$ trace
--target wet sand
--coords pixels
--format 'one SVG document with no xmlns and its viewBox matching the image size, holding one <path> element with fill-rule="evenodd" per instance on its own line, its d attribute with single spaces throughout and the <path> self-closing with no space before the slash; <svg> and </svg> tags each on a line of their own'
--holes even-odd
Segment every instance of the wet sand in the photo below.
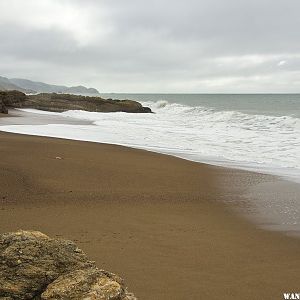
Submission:
<svg viewBox="0 0 300 300">
<path fill-rule="evenodd" d="M 0 186 L 1 190 L 0 232 L 14 231 L 21 228 L 39 230 L 51 236 L 59 236 L 73 240 L 101 267 L 122 276 L 131 290 L 141 299 L 283 299 L 282 292 L 299 292 L 300 272 L 300 240 L 279 233 L 262 230 L 235 213 L 225 203 L 242 203 L 243 192 L 262 183 L 274 182 L 273 177 L 247 172 L 210 166 L 155 153 L 118 146 L 49 138 L 36 137 L 5 133 L 0 133 Z"/>
<path fill-rule="evenodd" d="M 85 124 L 93 124 L 89 121 L 80 120 L 69 117 L 65 117 L 56 115 L 49 112 L 39 111 L 39 113 L 32 113 L 28 108 L 26 111 L 22 110 L 14 109 L 10 109 L 8 114 L 0 114 L 1 120 L 1 125 L 36 125 L 59 124 L 72 124 L 76 125 Z"/>
</svg>

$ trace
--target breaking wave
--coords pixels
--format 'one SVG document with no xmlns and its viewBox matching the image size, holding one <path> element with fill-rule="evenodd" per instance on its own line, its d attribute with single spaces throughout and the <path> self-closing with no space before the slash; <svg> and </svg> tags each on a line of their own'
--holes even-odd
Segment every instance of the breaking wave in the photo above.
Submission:
<svg viewBox="0 0 300 300">
<path fill-rule="evenodd" d="M 300 182 L 300 119 L 292 116 L 278 116 L 249 114 L 236 111 L 218 111 L 210 108 L 198 106 L 194 107 L 176 103 L 169 103 L 164 100 L 153 102 L 143 102 L 143 105 L 151 107 L 155 114 L 100 113 L 80 111 L 67 111 L 58 115 L 92 121 L 94 125 L 62 125 L 64 124 L 33 126 L 26 125 L 18 126 L 4 126 L 3 130 L 24 133 L 109 143 L 125 145 L 173 155 L 196 161 L 228 166 L 280 175 L 292 178 Z"/>
</svg>

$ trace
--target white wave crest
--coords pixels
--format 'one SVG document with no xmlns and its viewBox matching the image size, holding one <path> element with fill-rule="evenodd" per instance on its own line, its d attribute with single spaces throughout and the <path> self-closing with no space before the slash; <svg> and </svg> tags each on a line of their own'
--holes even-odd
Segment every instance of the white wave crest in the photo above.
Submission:
<svg viewBox="0 0 300 300">
<path fill-rule="evenodd" d="M 193 107 L 161 100 L 156 102 L 146 102 L 142 104 L 151 107 L 155 114 L 102 113 L 79 111 L 69 111 L 57 115 L 92 121 L 94 125 L 79 125 L 13 126 L 1 126 L 2 130 L 25 133 L 110 143 L 126 145 L 171 154 L 193 160 L 243 168 L 292 177 L 300 181 L 300 119 L 289 116 L 274 116 L 247 114 L 235 111 L 219 111 L 202 107 Z"/>
</svg>

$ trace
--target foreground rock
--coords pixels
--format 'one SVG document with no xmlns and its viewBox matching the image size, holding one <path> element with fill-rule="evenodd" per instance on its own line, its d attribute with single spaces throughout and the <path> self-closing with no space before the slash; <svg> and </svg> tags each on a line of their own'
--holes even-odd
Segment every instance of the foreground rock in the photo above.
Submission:
<svg viewBox="0 0 300 300">
<path fill-rule="evenodd" d="M 14 233 L 8 233 L 0 235 L 0 299 L 11 300 L 24 300 L 28 299 L 41 300 L 67 299 L 72 300 L 88 299 L 111 300 L 136 300 L 133 294 L 129 293 L 125 287 L 122 279 L 116 275 L 97 268 L 94 262 L 88 260 L 86 256 L 73 242 L 60 239 L 52 239 L 40 232 L 34 231 L 19 231 Z"/>
<path fill-rule="evenodd" d="M 100 97 L 91 97 L 67 94 L 45 93 L 34 95 L 26 95 L 20 92 L 14 91 L 2 91 L 0 95 L 0 111 L 6 113 L 7 107 L 22 108 L 31 108 L 48 111 L 57 112 L 61 112 L 69 110 L 82 110 L 96 112 L 117 112 L 140 113 L 150 113 L 151 109 L 147 107 L 144 107 L 138 102 L 130 100 L 120 100 L 104 99 Z M 10 101 L 5 100 L 9 97 Z"/>
</svg>

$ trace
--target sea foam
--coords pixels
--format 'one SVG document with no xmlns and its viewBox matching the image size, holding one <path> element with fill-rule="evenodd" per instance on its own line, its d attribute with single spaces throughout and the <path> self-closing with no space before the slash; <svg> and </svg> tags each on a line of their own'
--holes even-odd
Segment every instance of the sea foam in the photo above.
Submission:
<svg viewBox="0 0 300 300">
<path fill-rule="evenodd" d="M 61 113 L 52 113 L 33 110 L 25 110 L 29 112 L 56 115 L 91 121 L 93 125 L 70 125 L 62 124 L 1 126 L 1 130 L 29 134 L 124 145 L 169 154 L 191 160 L 210 163 L 216 165 L 227 166 L 283 176 L 300 182 L 300 119 L 292 116 L 276 116 L 249 114 L 236 111 L 221 111 L 199 106 L 189 106 L 160 100 L 155 102 L 143 102 L 143 106 L 150 106 L 155 113 L 151 114 L 105 113 L 78 111 L 69 111 Z"/>
</svg>

